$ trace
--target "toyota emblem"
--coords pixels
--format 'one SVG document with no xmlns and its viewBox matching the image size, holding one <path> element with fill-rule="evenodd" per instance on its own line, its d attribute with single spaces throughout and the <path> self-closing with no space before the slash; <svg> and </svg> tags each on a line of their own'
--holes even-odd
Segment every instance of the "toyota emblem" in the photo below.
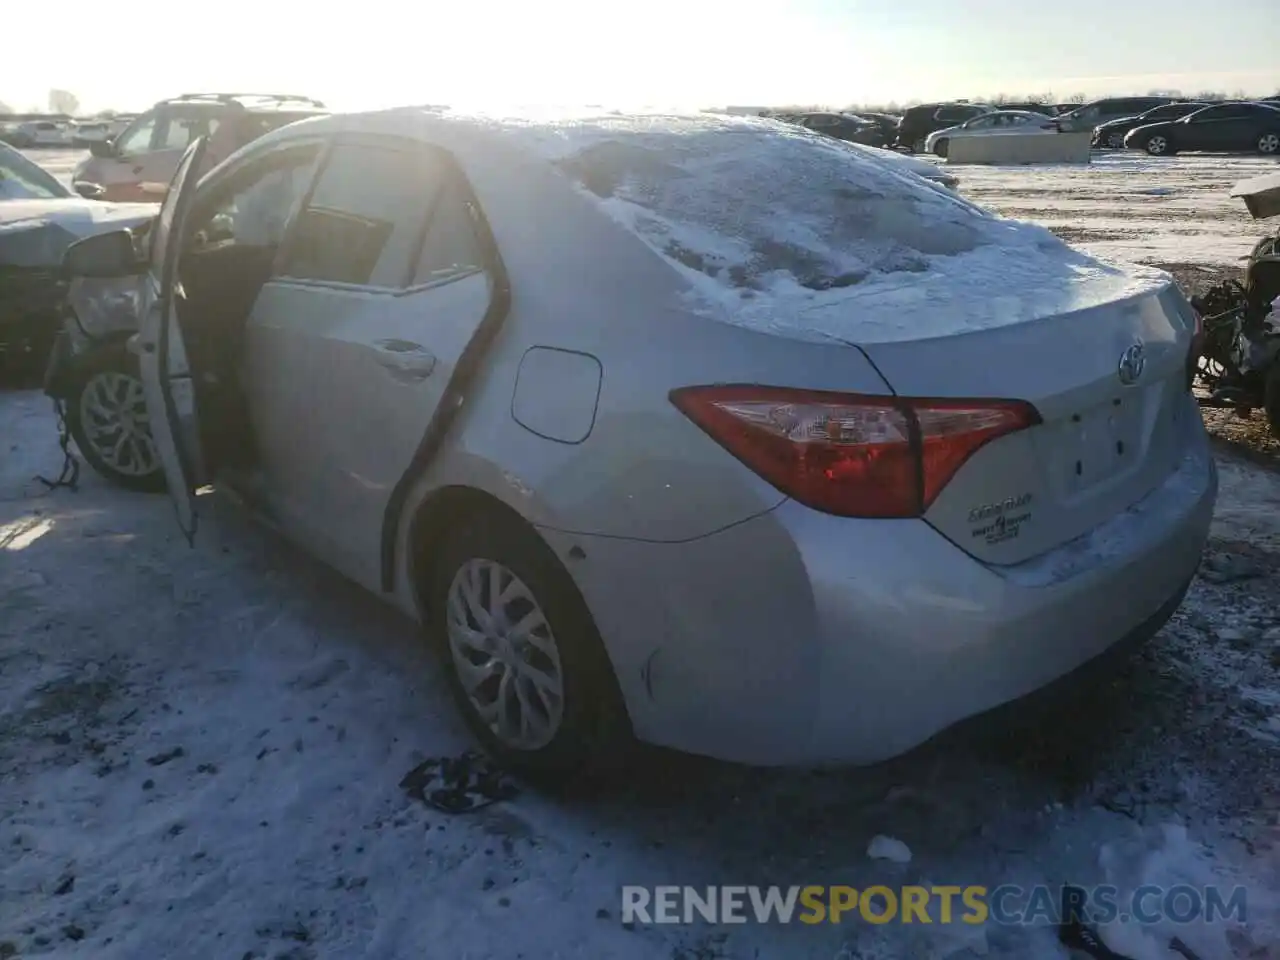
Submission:
<svg viewBox="0 0 1280 960">
<path fill-rule="evenodd" d="M 1127 386 L 1132 385 L 1138 381 L 1144 372 L 1146 360 L 1144 346 L 1140 343 L 1135 343 L 1124 351 L 1120 358 L 1118 366 L 1118 377 L 1121 383 Z"/>
</svg>

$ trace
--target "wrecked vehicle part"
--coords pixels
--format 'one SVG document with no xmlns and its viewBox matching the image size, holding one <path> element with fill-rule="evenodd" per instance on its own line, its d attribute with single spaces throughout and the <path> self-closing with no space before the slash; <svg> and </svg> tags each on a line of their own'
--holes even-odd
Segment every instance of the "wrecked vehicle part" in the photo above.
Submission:
<svg viewBox="0 0 1280 960">
<path fill-rule="evenodd" d="M 43 369 L 63 320 L 68 287 L 60 266 L 67 247 L 78 240 L 107 230 L 129 227 L 148 221 L 155 213 L 149 206 L 141 210 L 125 205 L 112 205 L 71 198 L 40 200 L 18 200 L 0 203 L 0 361 L 6 369 L 34 373 Z"/>
</svg>

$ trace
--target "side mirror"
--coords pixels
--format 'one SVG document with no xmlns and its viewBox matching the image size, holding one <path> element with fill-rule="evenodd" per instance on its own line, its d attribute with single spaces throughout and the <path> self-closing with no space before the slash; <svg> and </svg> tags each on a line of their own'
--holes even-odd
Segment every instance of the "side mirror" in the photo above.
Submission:
<svg viewBox="0 0 1280 960">
<path fill-rule="evenodd" d="M 91 155 L 98 158 L 110 158 L 115 156 L 116 152 L 114 138 L 109 138 L 104 140 L 91 142 L 89 148 Z"/>
<path fill-rule="evenodd" d="M 101 198 L 106 193 L 106 188 L 99 184 L 83 181 L 74 183 L 74 190 L 81 196 L 87 199 L 96 200 Z"/>
<path fill-rule="evenodd" d="M 63 260 L 63 271 L 72 278 L 117 278 L 141 274 L 145 264 L 138 256 L 133 235 L 129 230 L 117 230 L 88 237 L 71 244 L 66 250 Z"/>
</svg>

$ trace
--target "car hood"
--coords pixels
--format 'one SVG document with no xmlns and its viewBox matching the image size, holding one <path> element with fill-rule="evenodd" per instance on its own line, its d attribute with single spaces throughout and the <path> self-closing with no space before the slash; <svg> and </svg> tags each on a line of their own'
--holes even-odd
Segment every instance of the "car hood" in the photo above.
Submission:
<svg viewBox="0 0 1280 960">
<path fill-rule="evenodd" d="M 78 198 L 59 198 L 0 201 L 0 265 L 7 266 L 50 268 L 59 266 L 66 248 L 75 241 L 95 234 L 133 227 L 148 222 L 155 217 L 158 208 L 153 204 L 107 203 Z"/>
</svg>

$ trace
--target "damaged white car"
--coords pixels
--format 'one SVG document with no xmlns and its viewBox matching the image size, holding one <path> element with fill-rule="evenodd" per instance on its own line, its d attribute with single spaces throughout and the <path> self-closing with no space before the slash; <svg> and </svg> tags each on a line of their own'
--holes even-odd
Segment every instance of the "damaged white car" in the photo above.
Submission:
<svg viewBox="0 0 1280 960">
<path fill-rule="evenodd" d="M 442 654 L 459 706 L 482 745 L 511 767 L 556 775 L 614 758 L 628 737 L 757 765 L 873 761 L 907 750 L 957 721 L 1032 692 L 1128 639 L 1146 638 L 1172 614 L 1198 565 L 1215 499 L 1217 478 L 1189 381 L 1197 318 L 1165 274 L 1112 267 L 1073 251 L 1041 228 L 1001 219 L 845 144 L 748 118 L 597 115 L 512 119 L 408 108 L 306 121 L 265 136 L 194 184 L 202 141 L 188 151 L 153 230 L 149 262 L 138 263 L 127 233 L 87 239 L 67 254 L 73 273 L 106 279 L 138 272 L 144 314 L 136 349 L 155 443 L 184 532 L 196 535 L 198 488 L 216 481 L 321 558 L 423 623 Z"/>
</svg>

